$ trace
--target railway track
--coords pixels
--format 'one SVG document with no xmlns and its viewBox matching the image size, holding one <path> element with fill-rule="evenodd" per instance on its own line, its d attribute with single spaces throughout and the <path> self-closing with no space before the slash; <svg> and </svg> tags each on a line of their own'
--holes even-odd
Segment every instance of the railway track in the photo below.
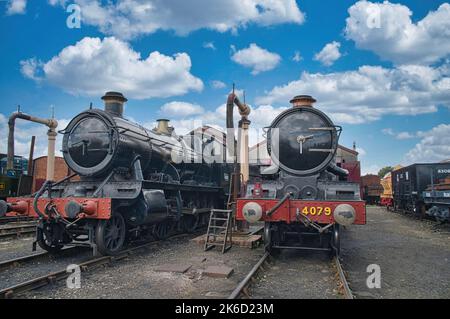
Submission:
<svg viewBox="0 0 450 319">
<path fill-rule="evenodd" d="M 341 263 L 339 257 L 334 257 L 334 261 L 340 281 L 342 285 L 343 293 L 345 299 L 355 299 L 355 298 L 350 288 Z"/>
<path fill-rule="evenodd" d="M 31 234 L 35 233 L 36 229 L 36 224 L 35 220 L 30 222 L 19 222 L 9 223 L 0 227 L 0 239 L 18 238 Z"/>
<path fill-rule="evenodd" d="M 249 287 L 252 282 L 255 281 L 258 274 L 262 269 L 263 271 L 263 265 L 267 262 L 270 257 L 270 253 L 266 252 L 258 262 L 257 262 L 246 276 L 238 285 L 228 298 L 229 299 L 238 299 L 242 296 L 244 296 L 248 298 L 250 298 L 250 294 Z"/>
<path fill-rule="evenodd" d="M 19 216 L 14 216 L 12 217 L 1 217 L 0 220 L 0 225 L 4 225 L 9 223 L 26 222 L 31 220 L 33 219 L 29 217 Z"/>
<path fill-rule="evenodd" d="M 7 288 L 0 290 L 0 299 L 10 299 L 30 291 L 50 285 L 54 284 L 69 277 L 71 273 L 68 273 L 66 269 L 61 269 L 61 270 L 43 275 Z M 114 256 L 104 256 L 88 258 L 88 259 L 78 264 L 82 273 L 91 270 L 107 265 L 109 265 L 133 255 L 136 251 L 151 247 L 161 242 L 161 240 L 156 240 L 127 249 Z M 42 258 L 46 253 L 40 253 L 35 255 L 25 256 L 23 261 L 27 261 L 27 258 Z M 190 235 L 183 232 L 183 234 L 177 234 L 166 239 L 174 239 Z M 10 265 L 14 265 L 14 260 L 4 262 Z"/>
<path fill-rule="evenodd" d="M 42 251 L 44 252 L 40 252 L 27 255 L 3 261 L 0 261 L 0 271 L 13 268 L 21 265 L 25 263 L 31 262 L 51 257 L 53 255 L 46 251 Z M 80 247 L 70 247 L 62 250 L 61 250 L 60 254 L 66 254 L 73 253 L 79 250 Z"/>
<path fill-rule="evenodd" d="M 259 273 L 265 270 L 265 267 L 268 267 L 268 263 L 270 258 L 270 253 L 266 252 L 261 258 L 253 267 L 243 280 L 239 283 L 233 292 L 229 295 L 228 299 L 241 299 L 245 298 L 247 299 L 251 298 L 250 286 L 257 280 Z M 349 286 L 344 272 L 340 261 L 338 257 L 333 257 L 333 264 L 335 265 L 337 273 L 343 293 L 345 299 L 354 299 L 354 296 Z"/>
</svg>

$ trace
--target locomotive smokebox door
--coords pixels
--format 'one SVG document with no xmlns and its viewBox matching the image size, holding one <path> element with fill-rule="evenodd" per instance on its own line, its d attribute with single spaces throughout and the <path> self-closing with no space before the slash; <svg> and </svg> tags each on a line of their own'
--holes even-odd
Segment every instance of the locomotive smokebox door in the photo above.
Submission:
<svg viewBox="0 0 450 319">
<path fill-rule="evenodd" d="M 331 120 L 322 112 L 311 107 L 297 107 L 286 111 L 279 115 L 272 123 L 268 132 L 268 150 L 273 161 L 284 171 L 297 176 L 306 176 L 315 174 L 321 171 L 327 167 L 333 159 L 337 148 L 337 131 Z"/>
</svg>

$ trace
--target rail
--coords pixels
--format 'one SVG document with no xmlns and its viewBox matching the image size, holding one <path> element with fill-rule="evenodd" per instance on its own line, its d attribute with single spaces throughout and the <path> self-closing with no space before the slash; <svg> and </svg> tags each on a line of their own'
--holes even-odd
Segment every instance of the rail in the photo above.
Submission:
<svg viewBox="0 0 450 319">
<path fill-rule="evenodd" d="M 348 284 L 343 268 L 339 259 L 339 257 L 335 257 L 334 260 L 337 270 L 339 278 L 342 284 L 342 287 L 344 291 L 344 295 L 345 299 L 354 299 L 354 296 Z"/>
<path fill-rule="evenodd" d="M 33 261 L 45 258 L 52 256 L 49 252 L 44 251 L 42 252 L 34 253 L 29 255 L 18 257 L 3 261 L 0 261 L 0 271 L 1 271 L 15 267 L 27 262 Z M 60 253 L 67 253 L 75 251 L 76 249 L 80 247 L 72 247 L 68 248 L 64 248 Z"/>
<path fill-rule="evenodd" d="M 50 273 L 15 285 L 4 289 L 0 290 L 0 299 L 10 299 L 16 296 L 57 282 L 66 279 L 72 274 L 66 271 L 68 270 L 64 269 L 59 271 Z M 158 240 L 157 241 L 153 241 L 125 250 L 114 256 L 107 256 L 95 257 L 83 262 L 78 265 L 81 271 L 85 272 L 100 266 L 110 264 L 128 257 L 132 255 L 135 251 L 156 245 L 162 241 Z M 169 237 L 171 239 L 187 236 L 189 235 L 184 233 L 185 234 L 179 234 Z"/>
<path fill-rule="evenodd" d="M 26 223 L 21 223 L 17 225 L 6 224 L 6 225 L 1 227 L 0 230 L 0 239 L 11 238 L 18 238 L 24 235 L 35 233 L 36 229 L 36 223 L 34 222 L 28 222 Z"/>
<path fill-rule="evenodd" d="M 242 295 L 249 297 L 249 295 L 248 288 L 251 283 L 252 279 L 256 276 L 258 272 L 269 257 L 270 253 L 266 252 L 262 257 L 254 266 L 246 276 L 238 285 L 228 298 L 229 299 L 237 299 Z"/>
<path fill-rule="evenodd" d="M 267 251 L 256 264 L 252 268 L 243 280 L 240 282 L 229 296 L 228 299 L 238 299 L 242 297 L 250 298 L 249 286 L 251 285 L 258 273 L 263 267 L 270 255 Z M 335 256 L 334 263 L 336 267 L 340 282 L 342 283 L 343 293 L 345 299 L 354 299 L 354 296 L 350 288 L 341 264 L 339 258 Z"/>
</svg>

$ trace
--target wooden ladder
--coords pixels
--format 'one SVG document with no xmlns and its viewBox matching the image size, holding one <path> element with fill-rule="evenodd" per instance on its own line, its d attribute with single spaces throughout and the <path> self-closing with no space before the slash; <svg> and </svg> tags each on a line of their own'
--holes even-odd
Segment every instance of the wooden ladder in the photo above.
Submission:
<svg viewBox="0 0 450 319">
<path fill-rule="evenodd" d="M 232 246 L 232 210 L 228 210 L 212 209 L 210 214 L 210 218 L 206 237 L 204 250 L 206 251 L 211 249 L 217 246 L 222 246 L 222 254 L 229 250 Z M 223 235 L 223 242 L 217 242 L 217 238 Z"/>
</svg>

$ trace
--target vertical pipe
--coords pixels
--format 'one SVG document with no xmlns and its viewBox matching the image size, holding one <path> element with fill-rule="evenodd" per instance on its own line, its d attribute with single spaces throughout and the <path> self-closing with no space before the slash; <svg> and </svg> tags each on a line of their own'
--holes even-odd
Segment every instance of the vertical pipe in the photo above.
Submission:
<svg viewBox="0 0 450 319">
<path fill-rule="evenodd" d="M 31 141 L 29 157 L 28 161 L 28 165 L 27 172 L 28 170 L 28 175 L 31 176 L 33 175 L 33 161 L 34 153 L 35 141 L 36 137 L 34 136 L 32 136 Z"/>
<path fill-rule="evenodd" d="M 14 139 L 15 121 L 15 117 L 11 116 L 11 117 L 8 122 L 9 129 L 8 138 L 7 162 L 7 172 L 14 169 L 14 154 L 15 153 L 14 146 Z"/>
<path fill-rule="evenodd" d="M 243 179 L 243 184 L 246 185 L 249 179 L 249 141 L 248 132 L 250 121 L 244 118 L 240 121 L 240 136 L 239 140 L 240 146 L 240 168 Z"/>
<path fill-rule="evenodd" d="M 47 133 L 48 137 L 48 147 L 47 168 L 47 175 L 46 177 L 47 181 L 54 181 L 55 158 L 55 148 L 56 138 L 57 134 L 54 128 L 50 128 Z"/>
<path fill-rule="evenodd" d="M 234 105 L 236 105 L 238 109 L 241 116 L 241 120 L 239 124 L 239 132 L 245 131 L 245 134 L 239 133 L 238 137 L 237 154 L 235 161 L 234 178 L 235 182 L 233 184 L 232 202 L 236 202 L 237 197 L 239 192 L 240 185 L 240 177 L 242 165 L 242 155 L 248 159 L 248 136 L 246 139 L 245 135 L 248 131 L 248 126 L 250 122 L 247 118 L 250 113 L 250 108 L 245 104 L 241 103 L 237 96 L 233 92 L 228 96 L 226 108 L 226 123 L 227 129 L 231 129 L 234 128 L 233 119 L 233 115 Z M 232 139 L 234 144 L 234 131 L 228 130 L 228 134 L 231 131 L 233 135 Z M 244 167 L 244 171 L 249 171 L 248 166 Z M 237 163 L 238 160 L 241 160 L 241 164 Z M 246 129 L 242 129 L 242 123 L 245 128 Z M 227 143 L 229 140 L 227 135 L 227 137 Z M 247 145 L 247 149 L 243 144 Z M 246 152 L 242 152 L 242 150 L 246 150 Z M 248 160 L 246 162 L 248 165 Z"/>
</svg>

